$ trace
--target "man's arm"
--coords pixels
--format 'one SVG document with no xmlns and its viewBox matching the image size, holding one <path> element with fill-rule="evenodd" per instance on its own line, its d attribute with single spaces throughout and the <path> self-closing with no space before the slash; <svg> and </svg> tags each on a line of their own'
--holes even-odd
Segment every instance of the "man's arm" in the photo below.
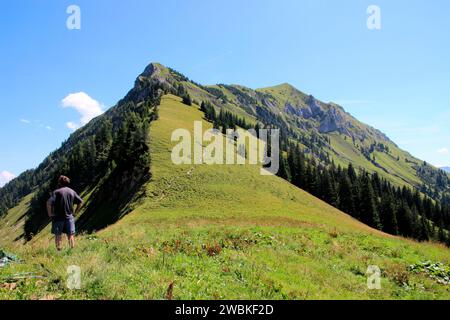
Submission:
<svg viewBox="0 0 450 320">
<path fill-rule="evenodd" d="M 47 210 L 47 211 L 49 218 L 52 218 L 54 215 L 54 200 L 52 195 L 48 200 L 46 204 Z"/>
<path fill-rule="evenodd" d="M 74 214 L 74 216 L 77 216 L 79 212 L 80 212 L 84 205 L 84 203 L 82 202 L 77 204 L 76 203 L 76 208 Z"/>
<path fill-rule="evenodd" d="M 81 197 L 75 192 L 74 191 L 74 196 L 73 205 L 76 206 L 75 210 L 73 214 L 75 215 L 73 216 L 77 216 L 81 209 L 83 208 L 84 204 L 84 203 Z"/>
</svg>

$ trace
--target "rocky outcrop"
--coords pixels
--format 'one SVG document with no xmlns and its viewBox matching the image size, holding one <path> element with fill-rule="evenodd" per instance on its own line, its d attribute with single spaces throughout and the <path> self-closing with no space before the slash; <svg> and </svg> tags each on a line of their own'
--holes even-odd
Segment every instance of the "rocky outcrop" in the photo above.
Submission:
<svg viewBox="0 0 450 320">
<path fill-rule="evenodd" d="M 141 74 L 140 76 L 145 77 L 150 77 L 159 72 L 158 66 L 154 63 L 150 63 Z"/>
<path fill-rule="evenodd" d="M 324 110 L 317 100 L 312 96 L 311 95 L 308 97 L 307 104 L 312 118 L 313 117 L 321 117 L 324 113 L 325 112 Z"/>
<path fill-rule="evenodd" d="M 145 69 L 137 78 L 135 81 L 134 87 L 129 91 L 124 99 L 125 100 L 133 101 L 136 105 L 148 99 L 153 100 L 160 98 L 164 93 L 164 92 L 174 88 L 172 84 L 175 81 L 171 78 L 170 73 L 164 74 L 163 73 L 165 67 L 156 63 L 150 63 Z"/>
<path fill-rule="evenodd" d="M 301 117 L 303 117 L 303 113 L 301 109 L 293 106 L 289 103 L 286 103 L 285 108 L 285 112 L 289 114 L 294 115 Z"/>
<path fill-rule="evenodd" d="M 332 105 L 328 110 L 321 122 L 319 129 L 320 133 L 327 133 L 337 131 L 344 133 L 347 132 L 347 124 L 345 119 L 341 111 Z"/>
<path fill-rule="evenodd" d="M 264 98 L 262 101 L 262 104 L 266 106 L 273 111 L 279 110 L 278 109 L 276 102 L 275 102 L 268 98 Z"/>
<path fill-rule="evenodd" d="M 138 81 L 142 81 L 146 79 L 152 79 L 160 83 L 171 83 L 175 82 L 175 80 L 171 73 L 163 66 L 157 63 L 150 63 L 140 75 L 137 80 Z"/>
<path fill-rule="evenodd" d="M 286 103 L 285 108 L 285 112 L 300 117 L 307 119 L 313 118 L 319 120 L 324 115 L 325 111 L 319 103 L 313 96 L 309 96 L 307 100 L 305 105 L 301 106 L 295 106 L 288 102 Z"/>
</svg>

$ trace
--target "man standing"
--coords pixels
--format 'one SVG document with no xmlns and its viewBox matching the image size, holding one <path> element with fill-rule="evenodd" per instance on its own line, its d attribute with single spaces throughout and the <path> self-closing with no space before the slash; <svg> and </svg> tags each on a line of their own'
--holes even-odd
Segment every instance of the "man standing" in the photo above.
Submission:
<svg viewBox="0 0 450 320">
<path fill-rule="evenodd" d="M 61 250 L 62 234 L 63 232 L 67 235 L 69 244 L 72 249 L 75 245 L 75 228 L 74 215 L 77 215 L 81 208 L 83 202 L 79 195 L 75 191 L 68 187 L 70 184 L 70 179 L 65 176 L 60 176 L 58 183 L 58 189 L 53 192 L 50 198 L 47 202 L 47 209 L 49 216 L 52 220 L 52 232 L 55 236 L 55 242 L 57 250 Z M 76 209 L 74 214 L 73 207 L 76 204 Z"/>
</svg>

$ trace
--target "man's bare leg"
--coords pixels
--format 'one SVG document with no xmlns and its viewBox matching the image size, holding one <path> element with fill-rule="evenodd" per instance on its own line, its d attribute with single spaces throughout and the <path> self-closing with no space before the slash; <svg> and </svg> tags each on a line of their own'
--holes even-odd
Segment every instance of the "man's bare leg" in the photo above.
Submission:
<svg viewBox="0 0 450 320">
<path fill-rule="evenodd" d="M 55 235 L 55 244 L 58 251 L 62 250 L 61 249 L 62 236 L 60 235 Z"/>
<path fill-rule="evenodd" d="M 72 250 L 75 246 L 75 235 L 68 235 L 68 240 L 70 248 L 72 248 Z"/>
</svg>

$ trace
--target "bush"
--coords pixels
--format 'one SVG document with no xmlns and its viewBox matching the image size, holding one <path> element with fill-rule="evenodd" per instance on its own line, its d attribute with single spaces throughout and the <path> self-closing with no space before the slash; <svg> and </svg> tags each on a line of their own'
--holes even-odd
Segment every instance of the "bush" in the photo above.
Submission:
<svg viewBox="0 0 450 320">
<path fill-rule="evenodd" d="M 187 95 L 183 96 L 183 103 L 189 106 L 193 105 L 192 104 L 192 101 L 190 96 L 188 95 L 190 94 L 185 94 Z"/>
</svg>

